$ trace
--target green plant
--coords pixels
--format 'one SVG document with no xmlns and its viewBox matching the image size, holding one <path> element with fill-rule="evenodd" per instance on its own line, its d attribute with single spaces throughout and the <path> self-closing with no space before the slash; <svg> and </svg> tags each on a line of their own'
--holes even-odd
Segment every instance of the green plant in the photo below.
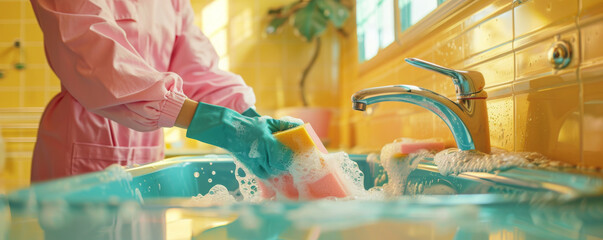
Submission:
<svg viewBox="0 0 603 240">
<path fill-rule="evenodd" d="M 299 35 L 309 42 L 315 41 L 316 46 L 312 57 L 309 63 L 303 71 L 299 84 L 301 95 L 301 99 L 304 106 L 308 106 L 305 91 L 305 87 L 307 76 L 317 59 L 320 51 L 321 42 L 320 37 L 326 29 L 330 21 L 336 29 L 345 36 L 346 35 L 342 28 L 346 20 L 349 16 L 349 9 L 338 0 L 300 0 L 274 9 L 270 9 L 268 13 L 272 18 L 266 29 L 267 34 L 274 34 L 287 22 L 291 23 Z"/>
</svg>

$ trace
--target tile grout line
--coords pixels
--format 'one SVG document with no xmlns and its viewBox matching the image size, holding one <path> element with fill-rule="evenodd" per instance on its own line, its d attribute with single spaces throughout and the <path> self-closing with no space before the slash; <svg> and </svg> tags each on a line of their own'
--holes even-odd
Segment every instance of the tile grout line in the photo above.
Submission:
<svg viewBox="0 0 603 240">
<path fill-rule="evenodd" d="M 578 33 L 578 37 L 577 44 L 578 48 L 577 51 L 580 58 L 577 59 L 578 63 L 576 71 L 576 75 L 578 83 L 579 91 L 578 95 L 579 109 L 579 122 L 580 120 L 579 129 L 579 134 L 580 138 L 579 141 L 579 145 L 580 165 L 586 166 L 584 155 L 584 126 L 584 91 L 584 85 L 581 72 L 583 55 L 583 51 L 582 51 L 584 47 L 582 43 L 582 31 L 580 21 L 580 17 L 583 10 L 582 1 L 578 1 L 578 14 L 575 18 L 575 22 Z"/>
</svg>

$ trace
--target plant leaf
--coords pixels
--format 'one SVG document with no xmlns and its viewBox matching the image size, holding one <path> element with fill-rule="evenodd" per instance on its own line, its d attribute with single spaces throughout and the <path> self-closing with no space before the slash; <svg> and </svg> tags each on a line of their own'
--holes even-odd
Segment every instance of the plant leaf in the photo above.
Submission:
<svg viewBox="0 0 603 240">
<path fill-rule="evenodd" d="M 280 26 L 284 24 L 287 21 L 287 17 L 281 17 L 283 18 L 275 17 L 276 18 L 272 19 L 268 25 L 265 30 L 267 34 L 272 34 L 276 33 L 276 32 Z"/>
<path fill-rule="evenodd" d="M 345 21 L 349 16 L 349 10 L 337 0 L 316 0 L 318 8 L 322 11 L 322 14 L 332 21 L 334 26 L 338 28 L 342 27 Z"/>
<path fill-rule="evenodd" d="M 319 35 L 325 31 L 328 19 L 323 15 L 317 5 L 316 1 L 312 0 L 306 6 L 295 13 L 294 17 L 294 27 L 298 29 L 299 33 L 307 39 L 305 40 L 311 41 L 314 37 Z"/>
</svg>

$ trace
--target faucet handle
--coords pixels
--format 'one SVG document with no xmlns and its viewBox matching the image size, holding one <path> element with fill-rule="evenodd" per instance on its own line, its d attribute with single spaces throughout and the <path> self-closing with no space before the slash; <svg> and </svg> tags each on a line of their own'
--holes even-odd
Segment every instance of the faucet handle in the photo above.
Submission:
<svg viewBox="0 0 603 240">
<path fill-rule="evenodd" d="M 406 58 L 405 61 L 411 65 L 433 71 L 451 77 L 456 88 L 457 98 L 475 98 L 475 94 L 477 94 L 481 92 L 485 86 L 485 82 L 483 76 L 480 72 L 474 71 L 466 71 L 456 70 L 440 66 L 420 59 L 414 58 Z"/>
</svg>

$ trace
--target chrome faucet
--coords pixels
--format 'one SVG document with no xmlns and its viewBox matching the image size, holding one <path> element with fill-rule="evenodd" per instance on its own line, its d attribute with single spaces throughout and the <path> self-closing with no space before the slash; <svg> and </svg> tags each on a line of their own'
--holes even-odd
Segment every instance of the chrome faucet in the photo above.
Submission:
<svg viewBox="0 0 603 240">
<path fill-rule="evenodd" d="M 360 111 L 365 111 L 367 105 L 387 101 L 396 101 L 409 103 L 417 105 L 427 109 L 439 116 L 447 125 L 451 131 L 455 139 L 458 148 L 462 150 L 477 150 L 486 153 L 490 153 L 490 144 L 488 118 L 486 103 L 487 93 L 483 89 L 485 85 L 484 79 L 481 73 L 476 71 L 460 71 L 447 68 L 415 58 L 408 58 L 404 60 L 414 66 L 433 71 L 451 77 L 456 89 L 457 103 L 439 94 L 429 90 L 415 86 L 409 85 L 396 85 L 364 89 L 357 92 L 352 96 L 353 108 Z"/>
</svg>

